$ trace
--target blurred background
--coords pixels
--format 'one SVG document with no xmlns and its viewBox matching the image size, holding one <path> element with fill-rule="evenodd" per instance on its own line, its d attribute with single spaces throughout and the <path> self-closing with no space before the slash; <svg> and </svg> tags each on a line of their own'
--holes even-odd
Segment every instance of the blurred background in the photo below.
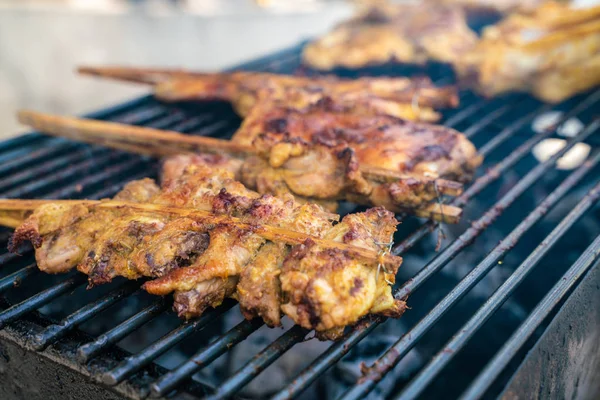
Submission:
<svg viewBox="0 0 600 400">
<path fill-rule="evenodd" d="M 14 119 L 15 111 L 20 108 L 30 108 L 47 112 L 70 114 L 81 114 L 143 94 L 148 90 L 135 85 L 115 83 L 77 76 L 73 70 L 80 64 L 115 64 L 133 66 L 171 66 L 201 70 L 217 70 L 292 45 L 300 41 L 326 32 L 332 25 L 352 14 L 352 3 L 339 0 L 87 0 L 0 0 L 0 138 L 10 137 L 24 130 Z"/>
</svg>

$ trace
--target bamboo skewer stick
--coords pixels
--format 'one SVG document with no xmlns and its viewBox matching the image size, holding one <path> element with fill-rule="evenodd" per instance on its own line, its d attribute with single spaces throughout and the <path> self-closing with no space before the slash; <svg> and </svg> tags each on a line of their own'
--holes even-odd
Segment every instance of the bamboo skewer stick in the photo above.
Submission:
<svg viewBox="0 0 600 400">
<path fill-rule="evenodd" d="M 303 244 L 308 241 L 312 241 L 321 247 L 340 250 L 346 252 L 352 256 L 365 261 L 379 264 L 394 269 L 401 263 L 401 257 L 344 243 L 323 239 L 303 233 L 269 225 L 259 225 L 246 223 L 239 218 L 226 215 L 215 215 L 210 211 L 197 209 L 174 207 L 159 204 L 137 203 L 110 200 L 106 201 L 96 200 L 38 200 L 0 199 L 0 223 L 8 222 L 7 226 L 15 228 L 15 217 L 2 218 L 6 215 L 15 215 L 19 213 L 24 216 L 45 203 L 73 205 L 79 204 L 91 207 L 110 209 L 118 209 L 125 208 L 142 212 L 169 214 L 197 219 L 208 227 L 220 224 L 228 224 L 244 230 L 248 230 L 268 240 L 275 242 L 281 242 L 291 245 Z"/>
<path fill-rule="evenodd" d="M 126 81 L 138 83 L 143 83 L 153 85 L 165 82 L 174 79 L 187 79 L 197 77 L 206 77 L 219 75 L 216 73 L 205 73 L 189 71 L 181 69 L 144 68 L 117 67 L 119 66 L 112 67 L 108 66 L 104 67 L 93 67 L 84 66 L 76 68 L 78 73 L 86 75 L 115 79 L 121 81 Z"/>
<path fill-rule="evenodd" d="M 177 148 L 178 153 L 191 152 L 226 153 L 234 156 L 243 157 L 256 154 L 254 147 L 241 145 L 231 141 L 207 137 L 186 135 L 175 131 L 163 130 L 89 119 L 59 116 L 26 110 L 18 111 L 18 120 L 24 124 L 48 134 L 61 137 L 65 137 L 85 142 L 89 139 L 94 139 L 94 143 L 101 143 L 101 140 L 120 139 L 118 140 L 142 145 L 151 143 L 157 146 L 170 149 Z"/>
</svg>

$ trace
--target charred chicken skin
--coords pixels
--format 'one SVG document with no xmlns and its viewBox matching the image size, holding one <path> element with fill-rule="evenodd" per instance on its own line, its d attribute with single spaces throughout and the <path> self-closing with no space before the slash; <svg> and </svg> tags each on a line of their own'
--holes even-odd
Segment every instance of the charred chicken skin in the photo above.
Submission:
<svg viewBox="0 0 600 400">
<path fill-rule="evenodd" d="M 457 61 L 465 51 L 469 50 L 477 41 L 477 35 L 467 27 L 465 13 L 458 7 L 423 3 L 411 4 L 394 4 L 386 2 L 375 2 L 360 9 L 356 16 L 348 21 L 342 23 L 325 36 L 306 46 L 303 53 L 303 63 L 320 70 L 329 70 L 339 67 L 355 68 L 392 62 L 422 64 L 429 60 L 450 63 Z"/>
<path fill-rule="evenodd" d="M 427 77 L 417 79 L 382 77 L 365 77 L 351 80 L 328 76 L 311 77 L 286 75 L 272 73 L 239 71 L 227 73 L 201 73 L 172 70 L 156 70 L 116 67 L 82 67 L 79 72 L 92 75 L 153 84 L 156 98 L 167 101 L 206 100 L 221 100 L 231 102 L 236 112 L 242 116 L 248 115 L 258 101 L 264 98 L 284 100 L 290 108 L 297 107 L 301 108 L 323 96 L 334 98 L 339 103 L 352 108 L 352 112 L 363 114 L 383 114 L 411 120 L 438 121 L 441 116 L 434 109 L 453 107 L 458 106 L 458 96 L 454 87 L 435 87 Z M 287 96 L 289 89 L 296 89 L 295 96 L 291 98 Z"/>
<path fill-rule="evenodd" d="M 124 201 L 207 210 L 216 215 L 236 217 L 251 229 L 225 223 L 207 223 L 191 217 L 179 217 L 169 214 L 142 212 L 126 207 L 102 208 L 82 204 L 66 205 L 50 203 L 37 208 L 16 230 L 11 244 L 14 250 L 25 239 L 34 244 L 39 269 L 49 273 L 61 273 L 76 267 L 89 276 L 90 286 L 108 282 L 118 275 L 133 279 L 144 277 L 153 278 L 142 286 L 151 294 L 164 295 L 174 292 L 174 308 L 181 317 L 188 318 L 200 315 L 209 307 L 216 307 L 229 297 L 237 299 L 246 318 L 260 317 L 270 326 L 280 325 L 281 316 L 286 315 L 305 328 L 315 329 L 321 338 L 336 338 L 344 328 L 370 313 L 399 317 L 405 309 L 405 303 L 392 297 L 390 284 L 402 259 L 393 256 L 393 266 L 384 268 L 375 260 L 368 262 L 336 248 L 323 247 L 318 238 L 381 252 L 393 236 L 397 223 L 391 212 L 378 208 L 347 216 L 335 225 L 336 217 L 314 204 L 297 204 L 291 196 L 258 195 L 233 179 L 233 174 L 225 169 L 214 169 L 205 164 L 187 167 L 180 176 L 168 176 L 161 189 L 150 179 L 131 182 L 114 198 Z M 269 240 L 254 231 L 264 224 L 282 227 L 313 236 L 297 246 Z"/>
</svg>

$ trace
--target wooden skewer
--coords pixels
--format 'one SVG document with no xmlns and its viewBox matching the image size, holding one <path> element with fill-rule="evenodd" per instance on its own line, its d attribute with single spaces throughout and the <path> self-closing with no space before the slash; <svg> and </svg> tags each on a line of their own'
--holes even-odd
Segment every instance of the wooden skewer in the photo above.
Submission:
<svg viewBox="0 0 600 400">
<path fill-rule="evenodd" d="M 360 169 L 367 179 L 384 183 L 389 183 L 405 179 L 411 179 L 411 177 L 392 170 L 370 166 L 361 166 Z M 459 182 L 447 180 L 446 179 L 434 178 L 419 177 L 417 178 L 413 178 L 430 185 L 432 189 L 436 186 L 439 193 L 451 196 L 459 196 L 463 190 L 463 184 Z"/>
<path fill-rule="evenodd" d="M 194 72 L 181 69 L 142 68 L 135 68 L 114 66 L 96 67 L 83 66 L 76 69 L 80 74 L 110 78 L 122 81 L 151 84 L 152 85 L 162 83 L 174 79 L 201 77 L 207 77 L 219 74 Z"/>
<path fill-rule="evenodd" d="M 18 120 L 22 123 L 48 134 L 61 137 L 66 137 L 84 142 L 93 139 L 95 143 L 100 143 L 99 140 L 117 139 L 128 143 L 145 144 L 151 143 L 156 146 L 162 146 L 169 149 L 177 148 L 178 153 L 189 152 L 226 153 L 234 156 L 243 157 L 256 154 L 254 147 L 241 145 L 231 141 L 208 137 L 185 135 L 175 131 L 133 126 L 124 124 L 80 118 L 59 116 L 26 110 L 18 111 Z"/>
<path fill-rule="evenodd" d="M 434 220 L 446 223 L 455 224 L 459 222 L 462 214 L 462 209 L 450 205 L 438 203 L 430 203 L 421 208 L 416 209 L 413 211 L 414 215 L 420 217 Z"/>
<path fill-rule="evenodd" d="M 19 212 L 25 214 L 34 210 L 40 206 L 47 203 L 72 205 L 79 204 L 91 207 L 110 209 L 118 209 L 125 208 L 136 211 L 169 214 L 198 219 L 201 223 L 211 226 L 222 224 L 228 224 L 244 230 L 248 230 L 270 241 L 281 242 L 291 245 L 302 244 L 311 240 L 321 247 L 344 251 L 352 256 L 368 262 L 379 263 L 394 270 L 398 268 L 402 260 L 401 257 L 339 242 L 323 239 L 303 233 L 269 225 L 257 225 L 244 222 L 239 218 L 223 215 L 216 215 L 209 211 L 188 208 L 172 207 L 158 204 L 138 203 L 109 200 L 110 201 L 90 200 L 32 200 L 10 199 L 0 199 L 0 223 L 3 223 L 2 214 Z M 15 222 L 14 219 L 7 218 L 7 222 Z M 13 223 L 8 227 L 16 227 Z"/>
<path fill-rule="evenodd" d="M 116 123 L 71 117 L 58 116 L 24 110 L 18 112 L 18 118 L 20 122 L 40 131 L 53 135 L 89 143 L 104 145 L 122 150 L 149 155 L 166 156 L 184 153 L 225 153 L 237 157 L 245 157 L 257 154 L 254 147 L 242 145 L 231 141 L 206 137 L 186 135 L 175 131 L 163 130 L 128 125 Z M 445 222 L 458 221 L 462 212 L 460 208 L 448 205 L 436 205 L 436 207 L 426 207 L 417 211 L 416 215 Z M 367 178 L 376 182 L 390 182 L 406 180 L 414 181 L 414 177 L 404 175 L 395 171 L 362 165 L 361 169 Z M 444 179 L 429 179 L 420 177 L 419 181 L 424 181 L 430 186 L 429 190 L 435 190 L 440 194 L 455 196 L 462 194 L 462 184 Z"/>
</svg>

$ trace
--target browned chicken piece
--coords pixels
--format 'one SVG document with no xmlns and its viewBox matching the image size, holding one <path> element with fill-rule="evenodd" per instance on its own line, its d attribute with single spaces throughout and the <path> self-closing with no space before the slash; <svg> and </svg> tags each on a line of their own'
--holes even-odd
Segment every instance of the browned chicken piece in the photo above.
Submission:
<svg viewBox="0 0 600 400">
<path fill-rule="evenodd" d="M 25 240 L 30 240 L 36 249 L 36 261 L 39 268 L 43 271 L 49 273 L 63 273 L 77 266 L 86 255 L 88 250 L 95 244 L 97 239 L 106 229 L 106 221 L 117 219 L 128 212 L 120 210 L 98 210 L 91 212 L 89 208 L 83 205 L 62 205 L 48 204 L 40 207 L 15 231 L 12 240 L 12 250 L 16 250 L 21 242 Z M 118 200 L 136 202 L 145 202 L 158 193 L 159 189 L 150 178 L 128 183 L 121 192 L 114 197 Z"/>
<path fill-rule="evenodd" d="M 14 247 L 24 240 L 33 241 L 40 266 L 62 263 L 62 268 L 45 268 L 50 272 L 63 272 L 77 265 L 79 270 L 89 275 L 91 285 L 106 283 L 117 275 L 132 279 L 143 276 L 160 279 L 144 283 L 148 292 L 161 295 L 175 291 L 175 308 L 180 316 L 188 318 L 202 314 L 208 307 L 216 307 L 227 297 L 238 298 L 243 314 L 248 318 L 261 317 L 270 326 L 279 326 L 282 312 L 303 326 L 316 329 L 321 338 L 335 338 L 345 327 L 371 312 L 398 317 L 404 309 L 404 303 L 393 298 L 390 287 L 402 258 L 391 256 L 391 265 L 380 256 L 373 258 L 353 258 L 348 251 L 323 244 L 337 242 L 377 252 L 385 250 L 398 224 L 392 213 L 381 208 L 347 216 L 338 224 L 332 224 L 338 218 L 314 204 L 297 204 L 291 196 L 258 195 L 233 179 L 233 174 L 226 170 L 212 169 L 206 164 L 187 167 L 180 176 L 170 175 L 160 191 L 151 180 L 133 181 L 117 196 L 118 200 L 209 211 L 209 215 L 224 215 L 235 218 L 244 224 L 209 223 L 171 213 L 143 212 L 120 203 L 112 208 L 99 207 L 106 202 L 68 203 L 70 208 L 57 206 L 67 203 L 50 203 L 36 209 L 15 233 Z M 272 242 L 256 232 L 266 225 L 309 235 L 302 245 L 291 246 L 285 242 Z M 305 299 L 298 296 L 301 279 L 307 279 Z M 319 291 L 327 287 L 334 291 Z"/>
<path fill-rule="evenodd" d="M 289 108 L 297 107 L 302 108 L 324 96 L 332 97 L 340 104 L 344 104 L 355 113 L 390 115 L 411 120 L 436 121 L 441 117 L 434 109 L 458 106 L 458 97 L 455 87 L 435 87 L 427 77 L 417 79 L 382 77 L 365 77 L 351 80 L 338 78 L 333 76 L 315 77 L 295 76 L 261 72 L 199 73 L 178 71 L 153 73 L 144 69 L 130 69 L 118 67 L 92 68 L 81 68 L 82 73 L 135 81 L 143 81 L 146 76 L 146 82 L 155 85 L 155 95 L 162 100 L 171 101 L 194 100 L 219 100 L 230 101 L 241 116 L 246 116 L 261 98 L 278 99 L 285 101 Z M 289 97 L 288 89 L 296 89 L 294 97 Z"/>
<path fill-rule="evenodd" d="M 491 96 L 510 91 L 526 91 L 546 102 L 559 102 L 575 94 L 600 84 L 600 74 L 597 68 L 597 59 L 600 55 L 600 7 L 585 8 L 573 8 L 568 5 L 555 2 L 548 2 L 531 12 L 511 15 L 496 25 L 486 28 L 480 41 L 474 49 L 455 63 L 455 68 L 462 81 L 473 86 L 484 95 Z"/>
<path fill-rule="evenodd" d="M 262 192 L 284 193 L 289 192 L 305 196 L 318 198 L 320 194 L 326 194 L 329 198 L 338 196 L 361 204 L 382 205 L 393 211 L 405 211 L 422 207 L 437 197 L 434 178 L 446 178 L 461 181 L 467 181 L 482 161 L 472 143 L 461 134 L 447 127 L 405 121 L 386 116 L 368 117 L 346 113 L 335 104 L 327 101 L 321 101 L 302 110 L 297 109 L 291 110 L 273 103 L 265 105 L 263 110 L 259 104 L 247 118 L 232 140 L 238 143 L 268 150 L 268 159 L 256 158 L 247 161 L 241 171 L 241 180 Z M 366 175 L 356 177 L 351 174 L 353 164 L 364 169 L 370 167 L 397 171 L 410 179 L 394 180 L 388 182 L 360 181 Z M 326 155 L 326 149 L 338 155 L 332 158 L 340 161 L 346 156 L 351 161 L 335 168 Z M 351 190 L 335 186 L 333 182 L 344 182 L 354 185 Z M 339 179 L 344 171 L 347 179 Z M 303 152 L 303 146 L 313 150 Z"/>
<path fill-rule="evenodd" d="M 203 225 L 186 218 L 171 219 L 164 216 L 145 215 L 131 211 L 111 221 L 110 226 L 97 239 L 88 254 L 77 268 L 89 276 L 90 284 L 99 284 L 109 282 L 116 276 L 123 276 L 129 279 L 134 279 L 142 276 L 155 277 L 162 276 L 173 269 L 192 263 L 194 259 L 204 253 L 212 240 Z M 204 165 L 198 165 L 187 170 L 178 178 L 164 181 L 162 190 L 146 201 L 150 203 L 215 211 L 221 211 L 214 209 L 226 207 L 231 213 L 234 207 L 247 207 L 252 199 L 244 196 L 258 197 L 258 194 L 247 189 L 240 183 L 234 180 L 230 173 L 224 170 L 212 169 Z M 247 202 L 241 205 L 230 203 L 227 198 L 228 193 L 237 193 L 237 200 Z M 218 160 L 218 164 L 223 164 L 222 160 Z"/>
<path fill-rule="evenodd" d="M 281 308 L 285 314 L 298 324 L 308 329 L 314 329 L 325 337 L 333 339 L 343 334 L 343 327 L 357 322 L 359 318 L 369 313 L 398 317 L 406 310 L 405 302 L 396 299 L 392 296 L 390 284 L 394 282 L 396 271 L 388 271 L 350 259 L 343 252 L 322 249 L 313 243 L 308 243 L 294 247 L 283 263 L 280 277 L 282 290 L 287 301 Z M 325 238 L 374 249 L 379 249 L 392 240 L 395 231 L 396 221 L 392 213 L 382 208 L 373 208 L 365 212 L 348 215 L 338 224 L 334 226 L 325 233 Z"/>
<path fill-rule="evenodd" d="M 240 278 L 236 289 L 237 291 L 236 296 L 239 302 L 241 311 L 246 319 L 250 320 L 257 317 L 262 318 L 269 327 L 280 326 L 281 314 L 281 302 L 282 296 L 280 279 L 281 267 L 285 258 L 289 252 L 289 248 L 285 244 L 269 242 L 263 245 L 252 261 L 247 264 L 240 274 Z"/>
<path fill-rule="evenodd" d="M 425 3 L 409 4 L 394 4 L 386 2 L 378 2 L 362 9 L 350 20 L 342 23 L 325 36 L 306 46 L 303 53 L 303 63 L 321 70 L 329 70 L 339 67 L 355 68 L 392 62 L 422 64 L 429 60 L 450 63 L 455 62 L 477 42 L 477 35 L 467 27 L 465 13 L 458 7 L 439 5 L 434 6 Z"/>
<path fill-rule="evenodd" d="M 397 270 L 387 270 L 352 259 L 342 251 L 323 249 L 311 242 L 292 247 L 290 251 L 272 243 L 254 240 L 254 235 L 241 235 L 236 231 L 220 236 L 224 239 L 213 244 L 212 239 L 208 249 L 194 265 L 174 270 L 165 277 L 145 283 L 144 288 L 152 294 L 163 295 L 175 291 L 176 310 L 185 317 L 195 316 L 203 312 L 206 307 L 219 305 L 226 296 L 237 297 L 246 317 L 261 316 L 271 327 L 279 324 L 276 306 L 295 322 L 307 328 L 316 330 L 321 338 L 337 338 L 345 326 L 355 323 L 366 314 L 375 313 L 397 317 L 405 310 L 405 303 L 393 298 L 390 286 Z M 320 235 L 329 239 L 372 249 L 384 249 L 393 236 L 397 222 L 392 213 L 380 207 L 346 217 L 337 225 L 331 226 L 326 220 L 318 229 Z M 242 276 L 235 292 L 235 278 L 238 274 Z M 259 249 L 255 257 L 247 249 Z M 261 267 L 267 263 L 271 266 L 267 270 Z M 273 208 L 266 208 L 271 216 Z M 287 223 L 288 219 L 284 218 L 280 223 Z M 292 221 L 298 222 L 298 215 Z"/>
<path fill-rule="evenodd" d="M 252 232 L 235 230 L 228 227 L 218 227 L 209 233 L 211 242 L 205 252 L 188 267 L 174 270 L 164 278 L 146 283 L 146 290 L 154 294 L 166 294 L 175 290 L 175 308 L 181 316 L 188 318 L 202 314 L 208 306 L 214 307 L 218 305 L 227 297 L 233 296 L 239 300 L 243 313 L 247 316 L 262 316 L 270 326 L 279 325 L 279 315 L 268 306 L 279 302 L 280 294 L 273 283 L 259 278 L 268 276 L 278 270 L 281 262 L 290 247 L 268 242 Z M 252 224 L 267 224 L 309 234 L 318 237 L 323 230 L 331 226 L 331 215 L 323 212 L 321 208 L 313 204 L 297 205 L 291 196 L 278 197 L 270 196 L 262 196 L 255 199 L 243 209 L 235 207 L 226 212 Z M 239 199 L 236 194 L 228 194 L 228 204 L 246 204 L 246 198 Z M 266 263 L 271 260 L 276 262 L 265 269 Z"/>
</svg>

